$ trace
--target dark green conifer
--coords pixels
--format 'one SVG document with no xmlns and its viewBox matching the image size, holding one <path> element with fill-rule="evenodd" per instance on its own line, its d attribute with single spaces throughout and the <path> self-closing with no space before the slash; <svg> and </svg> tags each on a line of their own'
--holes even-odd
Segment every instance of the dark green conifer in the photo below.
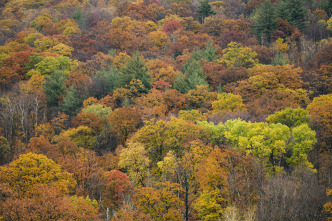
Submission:
<svg viewBox="0 0 332 221">
<path fill-rule="evenodd" d="M 200 23 L 203 23 L 205 18 L 211 15 L 217 14 L 216 13 L 216 12 L 212 10 L 210 3 L 209 5 L 209 0 L 202 0 L 204 1 L 200 1 L 200 5 L 201 4 L 198 8 L 197 11 L 199 15 L 199 19 Z"/>
<path fill-rule="evenodd" d="M 287 6 L 290 12 L 290 20 L 287 20 L 291 23 L 297 27 L 301 30 L 302 30 L 305 28 L 305 24 L 306 20 L 305 18 L 307 13 L 302 0 L 288 0 L 287 2 Z"/>
<path fill-rule="evenodd" d="M 46 78 L 46 81 L 44 85 L 44 92 L 46 96 L 47 102 L 49 107 L 58 105 L 58 99 L 60 95 L 65 93 L 65 80 L 66 76 L 64 72 L 65 71 L 56 70 L 54 73 Z"/>
<path fill-rule="evenodd" d="M 60 105 L 62 111 L 68 115 L 73 116 L 77 114 L 82 106 L 83 102 L 83 100 L 79 95 L 76 89 L 72 86 L 70 87 L 69 87 L 64 98 L 63 99 L 62 103 Z"/>
<path fill-rule="evenodd" d="M 266 0 L 265 2 L 261 3 L 259 7 L 256 10 L 254 14 L 255 29 L 255 33 L 258 40 L 262 42 L 262 36 L 265 36 L 268 42 L 272 41 L 271 40 L 271 35 L 274 30 L 275 30 L 276 26 L 276 17 L 275 8 L 271 2 L 270 0 Z"/>
<path fill-rule="evenodd" d="M 141 80 L 143 84 L 147 91 L 146 92 L 152 88 L 151 82 L 151 78 L 150 74 L 147 73 L 148 69 L 143 60 L 142 57 L 139 52 L 136 52 L 132 57 L 125 65 L 121 70 L 122 74 L 122 80 L 123 84 L 128 85 L 129 85 L 132 79 L 137 79 Z"/>
</svg>

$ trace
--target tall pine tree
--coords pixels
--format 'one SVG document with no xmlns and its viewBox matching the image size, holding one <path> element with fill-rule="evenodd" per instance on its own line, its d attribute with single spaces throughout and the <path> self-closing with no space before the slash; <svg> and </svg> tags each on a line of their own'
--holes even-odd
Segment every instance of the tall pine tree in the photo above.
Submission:
<svg viewBox="0 0 332 221">
<path fill-rule="evenodd" d="M 181 73 L 176 77 L 174 85 L 174 88 L 178 90 L 183 93 L 187 93 L 190 90 L 195 89 L 197 85 L 207 85 L 206 78 L 206 77 L 203 72 L 202 65 L 201 67 L 201 62 L 192 58 L 192 59 L 187 62 L 182 68 L 182 73 Z"/>
<path fill-rule="evenodd" d="M 332 15 L 332 1 L 330 0 L 324 0 L 322 3 L 322 8 L 325 10 L 329 17 L 331 17 Z"/>
<path fill-rule="evenodd" d="M 217 14 L 216 13 L 216 12 L 212 10 L 210 3 L 209 5 L 209 0 L 202 0 L 204 1 L 200 1 L 200 5 L 201 4 L 198 8 L 197 11 L 199 15 L 199 19 L 200 23 L 203 23 L 205 18 L 211 15 Z"/>
<path fill-rule="evenodd" d="M 147 73 L 148 69 L 144 62 L 142 57 L 139 52 L 136 52 L 132 57 L 125 65 L 121 70 L 122 74 L 122 81 L 125 85 L 129 85 L 132 79 L 140 79 L 143 84 L 146 90 L 146 92 L 152 88 L 151 81 L 151 75 Z"/>
<path fill-rule="evenodd" d="M 301 30 L 302 30 L 305 28 L 305 24 L 306 20 L 305 18 L 307 13 L 302 0 L 288 0 L 287 2 L 287 6 L 290 12 L 290 18 L 289 22 L 296 26 L 297 27 Z"/>
<path fill-rule="evenodd" d="M 83 100 L 78 93 L 76 89 L 72 86 L 70 86 L 66 92 L 66 94 L 61 104 L 60 105 L 62 111 L 68 115 L 73 116 L 74 116 L 78 113 L 80 108 L 82 107 L 83 101 Z"/>
<path fill-rule="evenodd" d="M 58 100 L 59 96 L 65 93 L 65 82 L 66 76 L 64 72 L 65 71 L 57 70 L 53 74 L 47 77 L 46 80 L 45 84 L 43 85 L 44 89 L 44 92 L 46 96 L 47 102 L 49 107 L 54 106 L 58 106 Z"/>
<path fill-rule="evenodd" d="M 275 30 L 276 26 L 276 11 L 273 5 L 270 0 L 266 0 L 265 2 L 261 3 L 254 13 L 254 15 L 253 19 L 255 23 L 255 34 L 257 38 L 261 43 L 262 41 L 262 37 L 266 37 L 266 39 L 269 43 L 271 40 L 271 35 L 274 30 Z"/>
<path fill-rule="evenodd" d="M 284 20 L 290 21 L 291 19 L 290 12 L 290 8 L 289 10 L 287 2 L 283 1 L 280 1 L 277 6 L 276 16 L 279 18 L 283 19 Z"/>
</svg>

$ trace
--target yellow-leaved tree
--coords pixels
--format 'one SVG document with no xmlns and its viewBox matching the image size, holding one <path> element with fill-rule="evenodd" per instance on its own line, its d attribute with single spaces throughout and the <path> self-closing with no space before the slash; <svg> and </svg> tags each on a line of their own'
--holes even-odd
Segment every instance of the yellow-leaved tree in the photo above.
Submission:
<svg viewBox="0 0 332 221">
<path fill-rule="evenodd" d="M 18 159 L 12 162 L 6 166 L 0 167 L 0 180 L 5 183 L 9 184 L 12 189 L 23 193 L 30 190 L 39 184 L 45 184 L 50 185 L 55 187 L 63 193 L 68 193 L 76 185 L 76 181 L 70 173 L 62 171 L 61 166 L 57 164 L 52 160 L 41 154 L 28 153 L 20 155 Z"/>
</svg>

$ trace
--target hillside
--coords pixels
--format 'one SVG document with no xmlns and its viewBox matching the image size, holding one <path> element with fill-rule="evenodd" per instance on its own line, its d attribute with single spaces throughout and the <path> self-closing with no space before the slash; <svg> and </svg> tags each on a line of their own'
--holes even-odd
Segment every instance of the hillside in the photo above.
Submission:
<svg viewBox="0 0 332 221">
<path fill-rule="evenodd" d="M 184 220 L 225 221 L 332 220 L 332 111 L 332 0 L 326 0 L 136 0 L 0 0 L 0 220 Z"/>
</svg>

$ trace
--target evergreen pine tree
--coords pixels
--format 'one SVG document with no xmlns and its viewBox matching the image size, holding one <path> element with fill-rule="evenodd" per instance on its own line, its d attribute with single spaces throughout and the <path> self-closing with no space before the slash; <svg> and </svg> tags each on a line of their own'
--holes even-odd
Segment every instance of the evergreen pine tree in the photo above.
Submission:
<svg viewBox="0 0 332 221">
<path fill-rule="evenodd" d="M 203 52 L 203 57 L 208 61 L 212 61 L 216 59 L 217 59 L 216 52 L 217 52 L 217 48 L 213 46 L 215 45 L 213 43 L 210 39 L 206 44 L 205 49 Z"/>
<path fill-rule="evenodd" d="M 201 59 L 204 59 L 208 61 L 216 60 L 217 58 L 216 54 L 217 50 L 215 46 L 214 48 L 214 43 L 210 40 L 208 41 L 207 41 L 205 45 L 205 49 L 203 50 L 202 50 L 197 47 L 191 54 L 191 60 L 201 61 Z M 185 67 L 191 63 L 189 62 L 188 62 L 183 66 Z"/>
<path fill-rule="evenodd" d="M 121 76 L 123 84 L 128 85 L 129 85 L 132 79 L 140 79 L 143 84 L 146 90 L 146 92 L 152 88 L 151 81 L 151 76 L 147 73 L 148 69 L 143 60 L 139 52 L 136 52 L 132 57 L 125 65 L 121 70 L 122 74 L 122 76 Z"/>
<path fill-rule="evenodd" d="M 205 85 L 207 84 L 206 80 L 206 76 L 204 75 L 203 70 L 201 66 L 201 62 L 197 60 L 193 59 L 192 59 L 186 63 L 182 68 L 182 73 L 177 76 L 175 80 L 174 87 L 176 89 L 183 93 L 187 93 L 190 90 L 195 89 L 197 85 Z"/>
<path fill-rule="evenodd" d="M 203 54 L 203 51 L 197 47 L 196 47 L 191 54 L 190 57 L 191 60 L 202 61 L 200 60 L 204 58 Z M 182 66 L 182 70 L 186 69 L 186 68 L 190 63 L 189 61 L 187 62 Z"/>
<path fill-rule="evenodd" d="M 76 115 L 81 107 L 82 107 L 83 101 L 80 97 L 76 90 L 72 85 L 71 87 L 69 87 L 63 100 L 60 106 L 62 111 L 68 115 L 72 116 Z"/>
<path fill-rule="evenodd" d="M 289 21 L 291 20 L 290 13 L 290 9 L 288 8 L 288 4 L 284 1 L 280 1 L 277 6 L 276 16 L 277 18 L 281 18 L 281 19 Z"/>
<path fill-rule="evenodd" d="M 65 80 L 66 76 L 64 72 L 65 71 L 56 70 L 54 73 L 54 74 L 48 76 L 44 85 L 43 84 L 44 90 L 44 92 L 46 96 L 47 102 L 49 107 L 56 106 L 58 105 L 58 99 L 60 95 L 65 93 Z"/>
<path fill-rule="evenodd" d="M 326 0 L 322 2 L 322 7 L 326 12 L 329 17 L 331 17 L 332 15 L 332 0 Z"/>
<path fill-rule="evenodd" d="M 266 0 L 265 2 L 261 3 L 259 7 L 256 10 L 254 14 L 255 29 L 255 33 L 258 40 L 261 41 L 263 40 L 261 38 L 263 34 L 266 38 L 269 43 L 271 40 L 271 35 L 274 30 L 275 30 L 276 26 L 276 16 L 275 9 L 270 0 Z"/>
<path fill-rule="evenodd" d="M 199 15 L 199 19 L 200 23 L 203 23 L 206 16 L 207 18 L 208 16 L 216 14 L 216 12 L 212 10 L 210 3 L 209 5 L 209 0 L 202 0 L 204 1 L 200 1 L 200 5 L 201 4 L 198 8 L 197 11 Z"/>
<path fill-rule="evenodd" d="M 93 78 L 94 83 L 96 86 L 96 95 L 94 95 L 98 98 L 101 98 L 107 95 L 108 93 L 113 91 L 118 88 L 125 86 L 121 81 L 121 77 L 117 70 L 114 66 L 110 66 L 109 70 L 103 70 L 97 73 L 96 74 Z"/>
<path fill-rule="evenodd" d="M 86 17 L 84 13 L 83 13 L 81 9 L 77 8 L 76 8 L 72 15 L 72 18 L 76 20 L 78 24 L 81 29 L 87 29 L 88 27 L 86 23 Z"/>
<path fill-rule="evenodd" d="M 290 11 L 290 18 L 289 22 L 296 26 L 297 27 L 301 30 L 303 30 L 304 29 L 306 20 L 305 17 L 307 13 L 305 7 L 304 9 L 303 1 L 301 0 L 288 0 L 287 2 L 287 6 Z"/>
<path fill-rule="evenodd" d="M 174 82 L 174 86 L 173 87 L 177 90 L 184 94 L 185 94 L 190 90 L 187 80 L 186 76 L 182 73 L 179 73 L 176 77 Z"/>
</svg>

